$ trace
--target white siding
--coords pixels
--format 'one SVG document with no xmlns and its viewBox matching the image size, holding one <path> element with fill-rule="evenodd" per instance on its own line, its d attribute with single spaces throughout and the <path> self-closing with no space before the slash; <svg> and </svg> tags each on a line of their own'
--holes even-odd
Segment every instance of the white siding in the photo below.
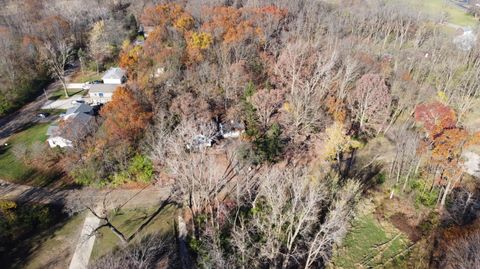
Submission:
<svg viewBox="0 0 480 269">
<path fill-rule="evenodd" d="M 104 84 L 113 84 L 118 85 L 122 84 L 122 79 L 103 79 Z"/>
<path fill-rule="evenodd" d="M 108 102 L 111 101 L 113 94 L 114 93 L 91 93 L 90 96 L 92 103 L 97 104 L 103 104 Z"/>
<path fill-rule="evenodd" d="M 50 147 L 53 148 L 57 147 L 58 146 L 62 148 L 67 147 L 73 147 L 73 145 L 71 141 L 61 137 L 57 136 L 58 137 L 51 137 L 47 139 L 48 142 Z"/>
</svg>

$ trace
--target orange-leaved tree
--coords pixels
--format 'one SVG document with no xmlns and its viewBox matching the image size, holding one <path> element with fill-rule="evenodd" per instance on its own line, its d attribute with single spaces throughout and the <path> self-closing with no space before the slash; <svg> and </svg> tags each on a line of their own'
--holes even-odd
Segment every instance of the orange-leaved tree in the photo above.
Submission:
<svg viewBox="0 0 480 269">
<path fill-rule="evenodd" d="M 101 111 L 101 116 L 105 118 L 104 126 L 110 140 L 120 139 L 128 141 L 135 141 L 141 134 L 148 124 L 152 116 L 151 112 L 146 111 L 140 102 L 135 97 L 131 90 L 124 87 L 118 87 L 114 93 L 111 102 L 107 103 Z"/>
<path fill-rule="evenodd" d="M 427 135 L 422 146 L 421 152 L 426 150 L 429 154 L 429 164 L 434 168 L 433 172 L 436 177 L 437 184 L 444 185 L 441 202 L 441 207 L 445 204 L 447 196 L 451 191 L 460 181 L 463 174 L 462 159 L 461 159 L 464 148 L 477 142 L 478 135 L 471 135 L 464 129 L 457 125 L 457 120 L 455 111 L 446 105 L 435 101 L 434 103 L 420 104 L 415 107 L 415 120 L 423 125 Z"/>
<path fill-rule="evenodd" d="M 233 7 L 214 7 L 216 8 L 209 9 L 207 13 L 210 15 L 210 20 L 203 24 L 202 28 L 206 31 L 215 34 L 215 37 L 226 44 L 239 42 L 256 35 L 256 29 L 252 20 L 246 19 L 243 15 L 243 9 L 237 9 Z"/>
<path fill-rule="evenodd" d="M 132 79 L 136 78 L 136 74 L 138 69 L 138 64 L 140 60 L 140 58 L 143 52 L 141 46 L 136 46 L 129 43 L 130 42 L 125 42 L 122 47 L 122 51 L 120 52 L 119 59 L 119 65 L 127 71 L 127 75 Z"/>
</svg>

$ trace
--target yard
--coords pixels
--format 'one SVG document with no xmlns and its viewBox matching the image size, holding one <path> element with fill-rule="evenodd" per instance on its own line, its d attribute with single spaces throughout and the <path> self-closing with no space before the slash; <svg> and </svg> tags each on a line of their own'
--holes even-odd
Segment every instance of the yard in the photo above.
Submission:
<svg viewBox="0 0 480 269">
<path fill-rule="evenodd" d="M 410 242 L 405 235 L 388 223 L 381 223 L 375 219 L 372 215 L 368 214 L 361 217 L 354 222 L 352 227 L 332 260 L 332 268 L 396 268 L 401 267 L 402 259 L 404 255 L 409 254 L 406 250 Z"/>
<path fill-rule="evenodd" d="M 78 238 L 84 222 L 85 214 L 78 214 L 63 222 L 54 226 L 49 233 L 47 232 L 34 237 L 35 240 L 30 240 L 34 242 L 33 250 L 26 260 L 26 262 L 22 268 L 30 269 L 41 268 L 68 268 L 72 256 L 75 250 L 75 248 L 78 242 Z"/>
<path fill-rule="evenodd" d="M 43 143 L 47 140 L 46 132 L 50 123 L 42 123 L 40 124 L 32 125 L 23 131 L 12 136 L 7 142 L 8 146 L 3 146 L 0 150 L 0 178 L 9 181 L 19 184 L 29 184 L 37 186 L 44 186 L 50 184 L 53 180 L 57 178 L 57 173 L 50 171 L 41 171 L 38 169 L 32 168 L 16 157 L 13 152 L 13 147 L 16 145 L 22 144 L 29 148 L 36 142 Z"/>
<path fill-rule="evenodd" d="M 67 97 L 65 95 L 64 89 L 62 88 L 58 88 L 57 90 L 50 94 L 51 95 L 47 98 L 50 100 L 58 100 L 67 99 Z M 84 90 L 80 89 L 68 89 L 67 91 L 69 95 L 69 98 L 73 96 L 82 94 Z"/>
<path fill-rule="evenodd" d="M 135 209 L 121 210 L 112 220 L 113 224 L 123 232 L 127 236 L 131 235 L 149 216 L 157 210 L 157 208 L 141 208 Z M 173 206 L 166 206 L 142 232 L 143 236 L 154 233 L 158 233 L 165 234 L 173 231 L 174 219 L 176 208 Z M 113 250 L 117 246 L 122 242 L 113 234 L 111 230 L 105 227 L 105 228 L 100 229 L 99 233 L 96 238 L 95 244 L 92 253 L 91 260 L 94 260 Z M 142 237 L 137 237 L 134 241 L 141 238 Z"/>
<path fill-rule="evenodd" d="M 8 213 L 4 213 L 3 217 L 7 216 L 6 219 L 0 219 L 1 225 L 6 229 L 0 232 L 4 239 L 0 244 L 0 263 L 2 268 L 67 268 L 79 237 L 85 214 L 78 214 L 68 218 L 62 213 L 61 208 L 50 206 L 34 204 L 17 204 L 15 208 L 3 209 Z M 3 202 L 4 205 L 9 202 Z"/>
<path fill-rule="evenodd" d="M 99 80 L 102 78 L 102 74 L 94 71 L 86 71 L 82 72 L 77 72 L 71 79 L 72 83 L 84 83 L 90 81 Z"/>
</svg>

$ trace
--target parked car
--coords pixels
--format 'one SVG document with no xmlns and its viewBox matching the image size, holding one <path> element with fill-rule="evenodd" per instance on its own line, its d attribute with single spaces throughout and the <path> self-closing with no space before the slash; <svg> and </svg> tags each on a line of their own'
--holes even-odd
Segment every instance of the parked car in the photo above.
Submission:
<svg viewBox="0 0 480 269">
<path fill-rule="evenodd" d="M 47 118 L 50 114 L 45 112 L 43 113 L 39 113 L 37 116 L 42 119 L 43 119 Z"/>
<path fill-rule="evenodd" d="M 80 100 L 74 100 L 70 103 L 73 104 L 81 104 L 85 103 L 85 101 L 83 100 L 78 99 Z"/>
</svg>

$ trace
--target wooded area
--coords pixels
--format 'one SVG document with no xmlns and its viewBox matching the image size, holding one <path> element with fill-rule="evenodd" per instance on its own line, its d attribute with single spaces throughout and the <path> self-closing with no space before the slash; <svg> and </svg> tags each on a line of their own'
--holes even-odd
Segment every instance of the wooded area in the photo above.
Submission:
<svg viewBox="0 0 480 269">
<path fill-rule="evenodd" d="M 111 101 L 102 106 L 87 136 L 74 142 L 74 147 L 60 150 L 43 148 L 34 154 L 25 148 L 16 147 L 17 157 L 26 163 L 42 158 L 44 166 L 54 167 L 77 185 L 110 188 L 156 184 L 173 188 L 167 202 L 180 208 L 178 217 L 185 221 L 188 234 L 185 243 L 171 234 L 144 238 L 133 243 L 136 233 L 129 238 L 109 220 L 110 211 L 89 209 L 124 242 L 117 250 L 91 264 L 92 268 L 151 268 L 163 262 L 174 268 L 322 268 L 339 265 L 335 253 L 342 249 L 343 240 L 369 203 L 376 204 L 369 214 L 390 223 L 404 215 L 404 223 L 395 225 L 412 243 L 387 262 L 395 268 L 480 268 L 480 260 L 474 252 L 480 248 L 478 211 L 480 203 L 477 174 L 467 174 L 465 153 L 478 151 L 480 133 L 475 121 L 480 91 L 480 47 L 476 40 L 468 50 L 459 47 L 446 21 L 420 13 L 406 2 L 373 0 L 361 1 L 264 0 L 187 0 L 181 1 L 11 0 L 4 2 L 0 17 L 0 116 L 13 112 L 40 94 L 48 81 L 59 81 L 66 97 L 69 75 L 76 72 L 99 72 L 118 65 L 126 71 L 128 82 L 115 90 Z M 8 224 L 9 208 L 0 208 L 1 220 Z"/>
</svg>

